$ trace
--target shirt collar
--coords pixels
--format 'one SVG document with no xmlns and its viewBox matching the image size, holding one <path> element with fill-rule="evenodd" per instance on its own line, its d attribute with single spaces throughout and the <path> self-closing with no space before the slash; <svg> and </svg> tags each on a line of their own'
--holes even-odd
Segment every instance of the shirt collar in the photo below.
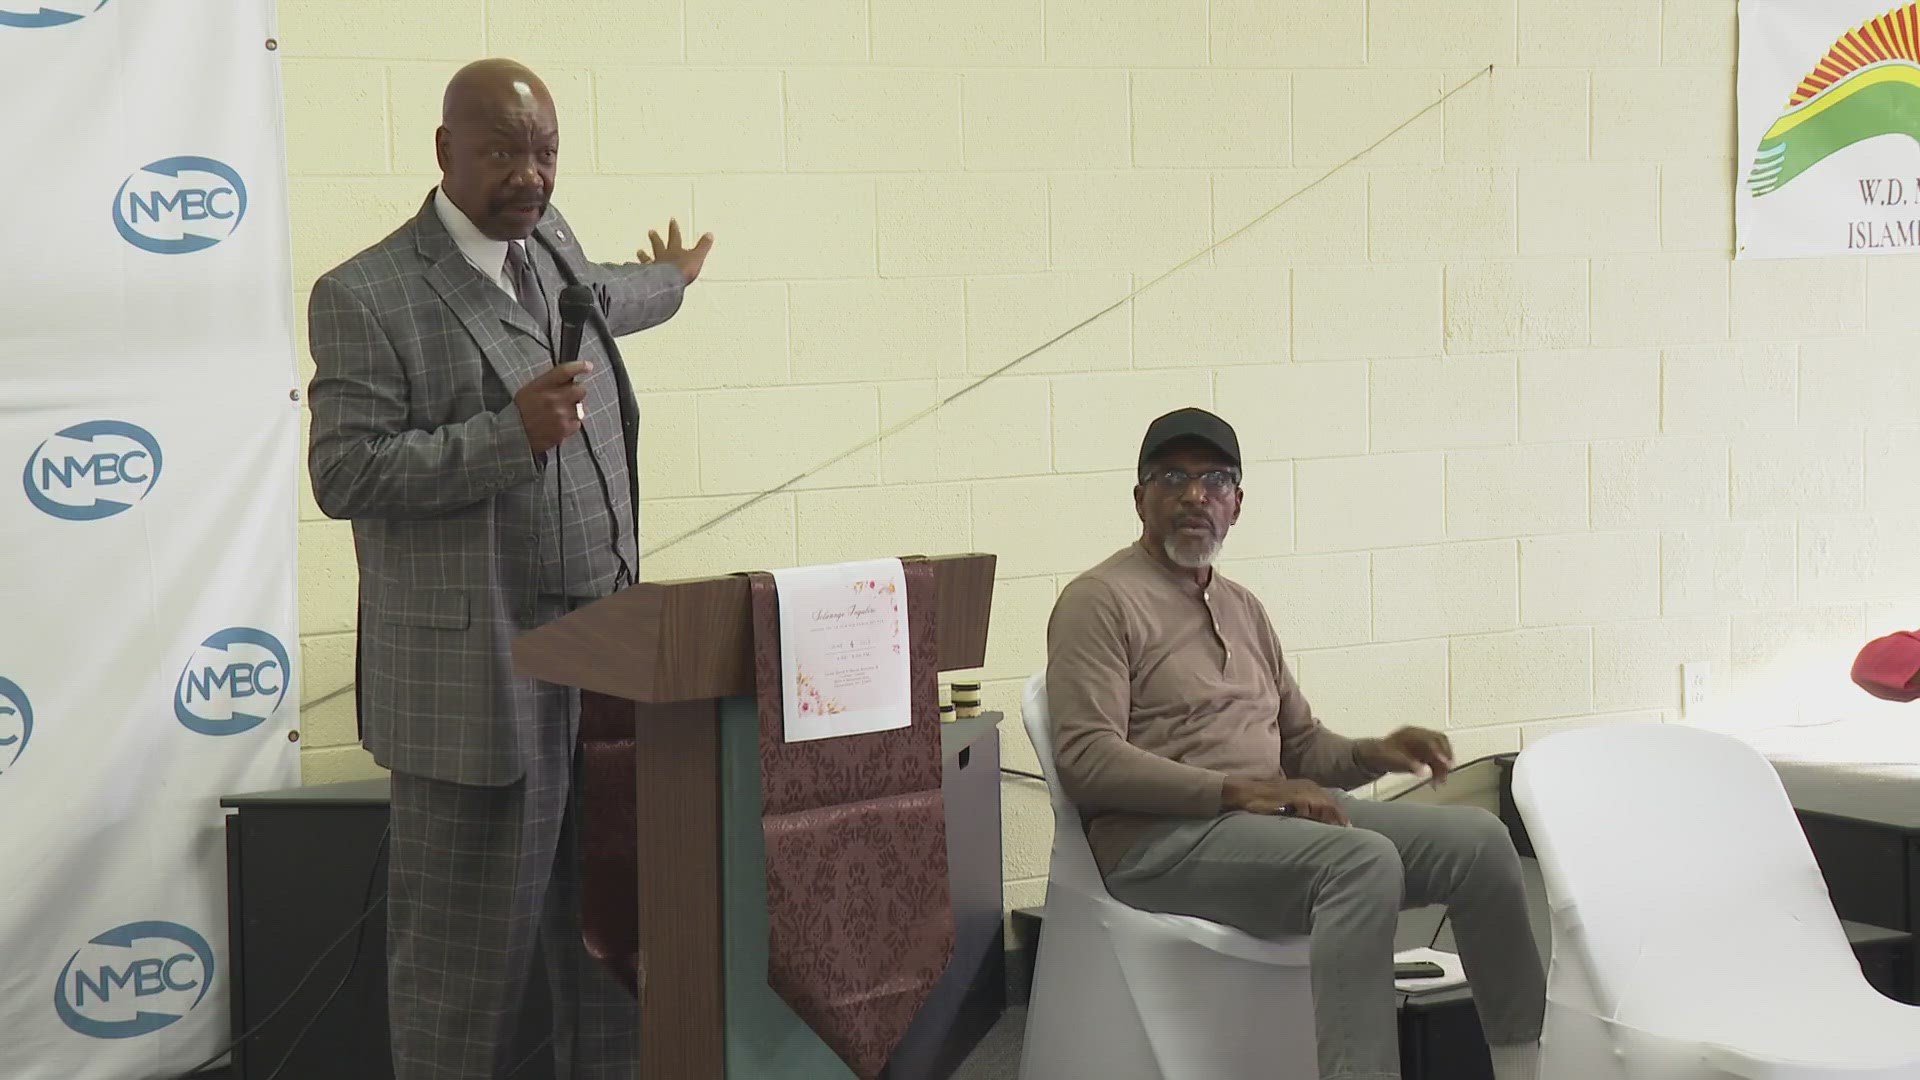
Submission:
<svg viewBox="0 0 1920 1080">
<path fill-rule="evenodd" d="M 1212 588 L 1219 580 L 1218 567 L 1211 568 L 1206 585 L 1199 583 L 1190 571 L 1178 570 L 1169 566 L 1154 555 L 1144 537 L 1135 541 L 1133 547 L 1136 557 L 1146 562 L 1190 597 L 1201 598 L 1209 596 Z"/>
<path fill-rule="evenodd" d="M 446 194 L 443 188 L 435 188 L 435 207 L 440 219 L 461 252 L 486 278 L 512 295 L 512 283 L 506 279 L 505 264 L 508 242 L 488 238 Z"/>
</svg>

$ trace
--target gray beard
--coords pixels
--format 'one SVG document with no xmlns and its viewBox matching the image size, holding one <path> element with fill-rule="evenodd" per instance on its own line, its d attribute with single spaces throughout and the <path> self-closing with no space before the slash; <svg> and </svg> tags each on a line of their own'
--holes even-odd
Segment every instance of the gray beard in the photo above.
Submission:
<svg viewBox="0 0 1920 1080">
<path fill-rule="evenodd" d="M 1176 536 L 1170 536 L 1163 541 L 1163 551 L 1175 565 L 1189 569 L 1203 569 L 1209 567 L 1217 556 L 1221 547 L 1221 541 L 1216 538 L 1187 542 Z"/>
</svg>

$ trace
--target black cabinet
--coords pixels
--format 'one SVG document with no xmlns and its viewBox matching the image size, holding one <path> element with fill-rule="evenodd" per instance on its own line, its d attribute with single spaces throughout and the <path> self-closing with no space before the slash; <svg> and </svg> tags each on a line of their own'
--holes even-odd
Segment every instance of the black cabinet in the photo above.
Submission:
<svg viewBox="0 0 1920 1080">
<path fill-rule="evenodd" d="M 265 1024 L 234 1053 L 232 1080 L 264 1080 L 286 1061 L 278 1080 L 336 1080 L 340 1077 L 392 1080 L 387 1018 L 384 832 L 388 821 L 388 783 L 383 779 L 300 788 L 225 799 L 222 804 L 236 810 L 227 820 L 231 1002 L 234 1037 Z M 544 978 L 530 978 L 516 1060 L 533 1055 L 514 1080 L 553 1080 L 549 1056 L 533 1053 L 547 1038 L 549 1018 Z M 318 960 L 320 966 L 296 994 L 293 988 Z M 357 931 L 353 924 L 370 906 L 371 912 Z M 337 986 L 340 990 L 323 1012 L 318 1011 Z"/>
</svg>

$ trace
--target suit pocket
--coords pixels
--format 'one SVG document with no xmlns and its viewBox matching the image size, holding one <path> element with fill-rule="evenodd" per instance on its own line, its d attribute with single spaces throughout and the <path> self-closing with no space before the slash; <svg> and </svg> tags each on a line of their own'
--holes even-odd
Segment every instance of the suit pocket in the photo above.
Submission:
<svg viewBox="0 0 1920 1080">
<path fill-rule="evenodd" d="M 467 594 L 456 590 L 410 591 L 390 593 L 379 607 L 381 621 L 393 625 L 465 631 L 470 625 L 470 609 Z"/>
</svg>

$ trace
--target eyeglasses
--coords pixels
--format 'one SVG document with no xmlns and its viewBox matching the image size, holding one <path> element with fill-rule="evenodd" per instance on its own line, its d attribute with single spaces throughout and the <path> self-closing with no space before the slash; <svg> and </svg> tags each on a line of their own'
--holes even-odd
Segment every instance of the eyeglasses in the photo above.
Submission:
<svg viewBox="0 0 1920 1080">
<path fill-rule="evenodd" d="M 1161 471 L 1143 474 L 1143 483 L 1153 483 L 1170 492 L 1178 493 L 1184 492 L 1193 480 L 1198 479 L 1207 493 L 1215 496 L 1228 494 L 1238 487 L 1239 477 L 1237 471 L 1221 469 L 1194 474 L 1178 469 L 1169 469 Z"/>
</svg>

